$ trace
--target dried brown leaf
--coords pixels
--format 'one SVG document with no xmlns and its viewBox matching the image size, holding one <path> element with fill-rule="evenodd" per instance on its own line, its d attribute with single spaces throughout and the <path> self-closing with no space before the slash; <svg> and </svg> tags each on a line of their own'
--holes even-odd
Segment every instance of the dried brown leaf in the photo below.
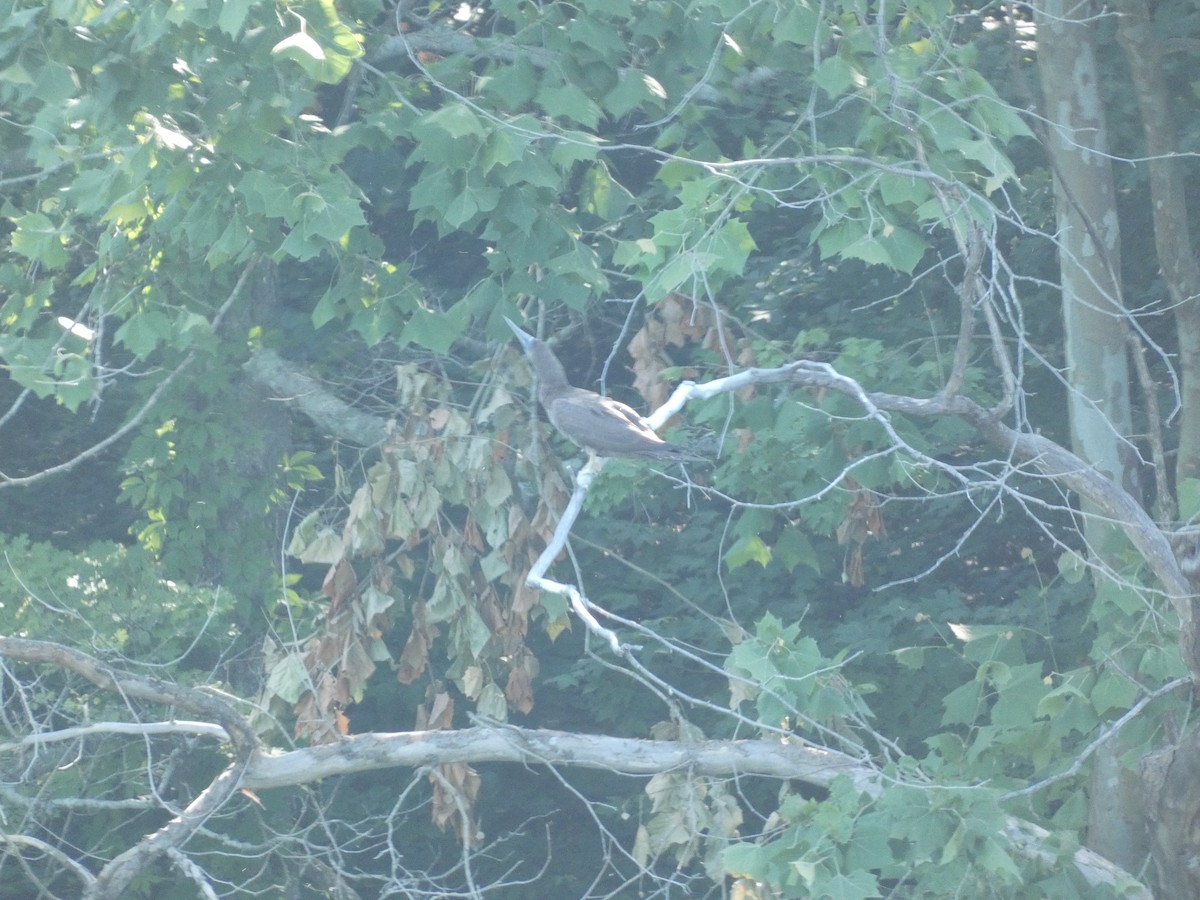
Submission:
<svg viewBox="0 0 1200 900">
<path fill-rule="evenodd" d="M 332 715 L 319 708 L 315 697 L 309 693 L 294 708 L 296 715 L 295 738 L 303 739 L 314 745 L 331 743 L 337 739 L 336 723 Z"/>
<path fill-rule="evenodd" d="M 480 777 L 470 766 L 462 763 L 450 763 L 438 767 L 437 773 L 431 773 L 429 777 L 433 790 L 431 819 L 442 831 L 452 824 L 460 840 L 468 846 L 474 846 L 482 836 L 477 831 L 474 821 L 474 808 L 480 785 Z"/>
<path fill-rule="evenodd" d="M 344 558 L 332 566 L 326 574 L 322 587 L 322 591 L 332 602 L 330 613 L 331 617 L 336 612 L 344 600 L 352 594 L 358 584 L 352 565 Z"/>
<path fill-rule="evenodd" d="M 505 697 L 510 707 L 524 713 L 529 713 L 534 705 L 534 699 L 531 679 L 529 673 L 523 665 L 517 665 L 510 671 L 505 691 Z"/>
<path fill-rule="evenodd" d="M 468 546 L 482 553 L 486 548 L 482 535 L 475 520 L 474 516 L 469 516 L 465 524 L 463 531 L 463 542 Z"/>
<path fill-rule="evenodd" d="M 426 730 L 443 730 L 451 728 L 453 723 L 454 701 L 450 694 L 443 690 L 439 690 L 432 698 L 427 716 Z"/>
<path fill-rule="evenodd" d="M 855 587 L 863 587 L 865 583 L 865 573 L 863 561 L 862 545 L 858 544 L 847 555 L 843 570 L 843 581 Z"/>
<path fill-rule="evenodd" d="M 432 642 L 438 633 L 436 626 L 428 626 L 425 617 L 425 605 L 422 600 L 414 604 L 413 612 L 414 624 L 399 659 L 396 676 L 398 681 L 405 684 L 411 684 L 425 671 Z"/>
</svg>

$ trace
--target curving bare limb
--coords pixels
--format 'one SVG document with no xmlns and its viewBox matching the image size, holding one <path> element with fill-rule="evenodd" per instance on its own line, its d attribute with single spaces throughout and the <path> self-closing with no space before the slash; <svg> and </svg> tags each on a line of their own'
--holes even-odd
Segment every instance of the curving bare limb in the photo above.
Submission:
<svg viewBox="0 0 1200 900">
<path fill-rule="evenodd" d="M 139 677 L 120 670 L 88 654 L 54 643 L 0 636 L 0 655 L 21 662 L 53 665 L 80 675 L 99 687 L 128 698 L 141 699 L 185 709 L 214 720 L 224 729 L 234 747 L 235 759 L 181 814 L 107 863 L 82 894 L 85 900 L 104 900 L 121 896 L 136 877 L 161 855 L 179 848 L 203 825 L 204 821 L 224 806 L 240 787 L 242 775 L 259 747 L 257 735 L 244 717 L 222 699 L 206 692 L 157 679 Z"/>
<path fill-rule="evenodd" d="M 95 876 L 85 867 L 58 848 L 38 838 L 32 836 L 6 833 L 0 832 L 0 844 L 5 844 L 17 848 L 26 848 L 34 850 L 55 860 L 65 870 L 72 872 L 84 885 L 86 890 L 96 883 Z"/>
<path fill-rule="evenodd" d="M 179 816 L 113 859 L 94 878 L 82 865 L 61 861 L 86 884 L 82 896 L 90 900 L 119 898 L 137 874 L 163 854 L 204 890 L 204 874 L 180 850 L 186 841 L 240 789 L 264 790 L 305 784 L 340 775 L 400 767 L 419 769 L 450 763 L 506 762 L 523 765 L 600 769 L 636 777 L 683 771 L 695 776 L 758 777 L 799 780 L 817 787 L 829 787 L 836 778 L 848 778 L 866 799 L 880 796 L 886 782 L 879 770 L 858 758 L 796 740 L 640 740 L 487 724 L 460 730 L 357 735 L 329 744 L 282 752 L 263 750 L 245 719 L 223 700 L 200 690 L 129 674 L 79 651 L 52 643 L 0 637 L 0 655 L 21 662 L 55 665 L 80 675 L 102 688 L 126 696 L 184 708 L 212 718 L 230 735 L 236 758 Z M 1008 817 L 1006 829 L 1017 850 L 1029 858 L 1055 862 L 1055 853 L 1045 845 L 1049 833 L 1017 817 Z M 1092 885 L 1135 885 L 1130 875 L 1093 852 L 1082 848 L 1072 856 L 1075 866 Z M 1131 886 L 1125 896 L 1149 899 L 1150 893 Z M 30 843 L 22 837 L 4 836 L 8 843 Z"/>
</svg>

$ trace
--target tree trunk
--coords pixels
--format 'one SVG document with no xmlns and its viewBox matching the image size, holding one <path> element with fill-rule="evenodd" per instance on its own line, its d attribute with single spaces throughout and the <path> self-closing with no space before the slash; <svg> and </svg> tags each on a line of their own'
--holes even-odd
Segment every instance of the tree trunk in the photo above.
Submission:
<svg viewBox="0 0 1200 900">
<path fill-rule="evenodd" d="M 1141 0 L 1118 0 L 1118 37 L 1124 49 L 1136 93 L 1143 124 L 1157 256 L 1175 314 L 1179 343 L 1179 364 L 1182 390 L 1176 482 L 1200 476 L 1200 266 L 1195 257 L 1190 236 L 1183 169 L 1161 66 L 1161 58 L 1146 3 Z"/>
<path fill-rule="evenodd" d="M 1137 95 L 1144 132 L 1157 257 L 1175 315 L 1179 345 L 1178 365 L 1182 388 L 1178 454 L 1175 467 L 1176 487 L 1185 479 L 1200 477 L 1200 267 L 1192 249 L 1182 165 L 1161 64 L 1161 57 L 1146 4 L 1140 0 L 1117 0 L 1118 34 Z M 1143 760 L 1150 820 L 1150 835 L 1159 889 L 1163 896 L 1200 897 L 1200 878 L 1196 864 L 1200 842 L 1200 733 L 1193 729 L 1173 746 Z M 1161 510 L 1160 515 L 1174 515 L 1174 511 Z"/>
<path fill-rule="evenodd" d="M 1138 497 L 1138 459 L 1127 437 L 1133 432 L 1130 390 L 1131 374 L 1126 348 L 1127 327 L 1120 291 L 1120 239 L 1113 178 L 1107 145 L 1107 131 L 1089 19 L 1076 19 L 1078 4 L 1061 0 L 1039 0 L 1036 11 L 1038 61 L 1048 133 L 1046 143 L 1054 174 L 1072 446 L 1077 454 Z M 1119 763 L 1120 741 L 1111 741 L 1095 755 L 1090 795 L 1088 845 L 1131 871 L 1138 871 L 1149 852 L 1140 779 Z M 1085 500 L 1081 504 L 1089 553 L 1098 558 L 1114 558 L 1121 536 Z"/>
</svg>

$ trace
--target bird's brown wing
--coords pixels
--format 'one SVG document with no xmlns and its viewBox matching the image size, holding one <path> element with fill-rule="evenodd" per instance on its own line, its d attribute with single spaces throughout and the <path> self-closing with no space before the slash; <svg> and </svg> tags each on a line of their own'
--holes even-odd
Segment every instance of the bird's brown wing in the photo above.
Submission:
<svg viewBox="0 0 1200 900">
<path fill-rule="evenodd" d="M 654 455 L 669 445 L 646 425 L 636 411 L 621 402 L 576 388 L 570 395 L 557 398 L 548 407 L 548 415 L 557 429 L 575 443 L 602 456 L 633 456 Z"/>
</svg>

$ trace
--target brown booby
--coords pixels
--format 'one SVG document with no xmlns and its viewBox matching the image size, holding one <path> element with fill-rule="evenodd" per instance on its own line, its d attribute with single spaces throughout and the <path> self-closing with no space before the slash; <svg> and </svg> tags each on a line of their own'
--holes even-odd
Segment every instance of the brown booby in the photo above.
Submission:
<svg viewBox="0 0 1200 900">
<path fill-rule="evenodd" d="M 645 458 L 676 461 L 699 460 L 683 447 L 666 442 L 651 429 L 634 409 L 616 400 L 585 389 L 572 386 L 568 381 L 563 366 L 544 342 L 524 331 L 505 316 L 507 323 L 517 337 L 537 376 L 539 399 L 550 421 L 561 434 L 593 456 Z"/>
</svg>

